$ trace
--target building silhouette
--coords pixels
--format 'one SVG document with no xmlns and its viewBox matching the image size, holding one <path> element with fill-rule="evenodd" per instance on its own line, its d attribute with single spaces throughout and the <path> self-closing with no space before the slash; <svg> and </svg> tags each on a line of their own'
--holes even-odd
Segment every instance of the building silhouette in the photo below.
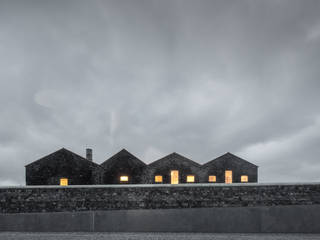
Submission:
<svg viewBox="0 0 320 240">
<path fill-rule="evenodd" d="M 63 148 L 25 166 L 26 172 L 26 185 L 86 185 L 109 184 L 169 184 L 192 183 L 235 183 L 258 182 L 258 166 L 230 153 L 227 153 L 202 165 L 175 152 L 168 155 L 147 165 L 131 153 L 124 149 L 112 156 L 101 164 L 94 163 L 92 159 L 92 150 L 87 148 L 86 158 Z"/>
</svg>

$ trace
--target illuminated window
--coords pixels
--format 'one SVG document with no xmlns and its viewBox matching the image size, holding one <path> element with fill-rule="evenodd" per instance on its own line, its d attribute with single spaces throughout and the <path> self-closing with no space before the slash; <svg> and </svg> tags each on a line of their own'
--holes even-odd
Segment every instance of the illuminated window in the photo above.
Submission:
<svg viewBox="0 0 320 240">
<path fill-rule="evenodd" d="M 179 182 L 179 171 L 177 170 L 172 170 L 171 173 L 171 184 L 178 184 Z"/>
<path fill-rule="evenodd" d="M 187 182 L 195 182 L 195 176 L 193 175 L 188 175 L 187 178 Z"/>
<path fill-rule="evenodd" d="M 128 182 L 128 176 L 120 176 L 120 182 Z"/>
<path fill-rule="evenodd" d="M 241 178 L 241 182 L 248 182 L 248 176 L 246 175 L 242 175 Z"/>
<path fill-rule="evenodd" d="M 232 171 L 230 170 L 226 170 L 225 173 L 225 183 L 232 183 Z"/>
<path fill-rule="evenodd" d="M 66 178 L 61 178 L 60 181 L 60 186 L 68 186 L 68 179 Z"/>
<path fill-rule="evenodd" d="M 208 181 L 211 182 L 216 182 L 216 176 L 214 175 L 210 175 Z"/>
<path fill-rule="evenodd" d="M 157 175 L 156 177 L 155 175 L 155 182 L 159 183 L 163 182 L 163 179 L 161 175 Z"/>
</svg>

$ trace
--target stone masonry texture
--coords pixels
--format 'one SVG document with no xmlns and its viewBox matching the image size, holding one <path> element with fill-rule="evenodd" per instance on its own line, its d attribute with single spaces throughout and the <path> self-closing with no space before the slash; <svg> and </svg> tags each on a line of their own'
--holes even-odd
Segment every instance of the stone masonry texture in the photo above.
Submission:
<svg viewBox="0 0 320 240">
<path fill-rule="evenodd" d="M 115 186 L 110 185 L 94 186 L 89 187 L 85 186 L 52 187 L 22 187 L 0 188 L 0 213 L 46 212 L 54 212 L 104 210 L 137 209 L 203 208 L 222 207 L 232 207 L 294 205 L 309 205 L 320 204 L 320 184 L 313 184 L 275 184 L 271 185 L 259 184 L 183 184 L 174 186 L 170 185 L 164 185 L 160 186 L 156 185 L 137 185 Z"/>
</svg>

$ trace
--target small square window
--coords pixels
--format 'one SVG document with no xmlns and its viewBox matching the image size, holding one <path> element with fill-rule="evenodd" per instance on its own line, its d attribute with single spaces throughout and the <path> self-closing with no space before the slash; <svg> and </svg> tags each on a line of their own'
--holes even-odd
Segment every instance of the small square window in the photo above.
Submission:
<svg viewBox="0 0 320 240">
<path fill-rule="evenodd" d="M 210 181 L 208 182 L 216 182 L 216 176 L 214 175 L 210 175 L 208 180 Z"/>
<path fill-rule="evenodd" d="M 155 181 L 156 183 L 160 183 L 163 182 L 163 177 L 161 175 L 157 175 L 156 177 L 155 175 Z"/>
<path fill-rule="evenodd" d="M 241 182 L 248 182 L 248 176 L 246 175 L 242 175 L 241 178 Z"/>
<path fill-rule="evenodd" d="M 194 175 L 188 175 L 187 178 L 187 182 L 195 182 L 195 178 Z"/>
<path fill-rule="evenodd" d="M 68 179 L 66 178 L 61 178 L 60 181 L 60 186 L 68 186 Z"/>
<path fill-rule="evenodd" d="M 128 182 L 128 176 L 120 176 L 120 182 Z"/>
</svg>

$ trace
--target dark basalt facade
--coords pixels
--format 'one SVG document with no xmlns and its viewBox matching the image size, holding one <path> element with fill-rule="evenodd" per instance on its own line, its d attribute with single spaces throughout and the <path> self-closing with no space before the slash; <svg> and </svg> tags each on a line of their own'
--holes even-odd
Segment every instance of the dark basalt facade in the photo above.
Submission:
<svg viewBox="0 0 320 240">
<path fill-rule="evenodd" d="M 66 185 L 79 185 L 96 184 L 100 184 L 104 173 L 104 169 L 99 165 L 72 152 L 63 148 L 32 163 L 25 166 L 26 170 L 26 185 L 59 185 L 62 179 L 67 179 Z"/>
<path fill-rule="evenodd" d="M 222 183 L 226 182 L 228 176 L 226 176 L 226 171 L 230 173 L 229 180 L 234 183 L 240 183 L 245 179 L 240 179 L 246 177 L 248 182 L 257 182 L 257 166 L 249 162 L 230 153 L 227 153 L 205 164 L 201 168 L 203 169 L 200 172 L 202 182 L 209 182 L 209 176 L 216 176 L 216 183 Z"/>
<path fill-rule="evenodd" d="M 165 183 L 169 184 L 176 173 L 176 183 L 187 183 L 188 175 L 191 181 L 194 176 L 194 182 L 199 182 L 198 174 L 200 170 L 201 165 L 191 160 L 176 153 L 172 153 L 148 165 L 145 171 L 144 176 L 144 183 Z M 158 176 L 158 181 L 156 180 Z"/>
<path fill-rule="evenodd" d="M 142 183 L 142 174 L 145 169 L 146 164 L 130 153 L 124 149 L 119 152 L 101 164 L 101 165 L 105 170 L 103 177 L 103 184 L 109 184 L 126 183 L 135 184 Z M 123 178 L 121 181 L 121 177 Z M 124 178 L 127 177 L 127 179 Z"/>
<path fill-rule="evenodd" d="M 201 165 L 177 153 L 173 153 L 166 156 L 147 165 L 135 156 L 124 149 L 99 165 L 92 161 L 92 149 L 87 149 L 86 159 L 66 149 L 63 148 L 55 152 L 25 166 L 26 168 L 26 185 L 83 185 L 106 184 L 169 184 L 192 183 L 221 183 L 258 182 L 258 166 L 251 163 L 230 153 L 225 154 L 203 165 Z"/>
</svg>

